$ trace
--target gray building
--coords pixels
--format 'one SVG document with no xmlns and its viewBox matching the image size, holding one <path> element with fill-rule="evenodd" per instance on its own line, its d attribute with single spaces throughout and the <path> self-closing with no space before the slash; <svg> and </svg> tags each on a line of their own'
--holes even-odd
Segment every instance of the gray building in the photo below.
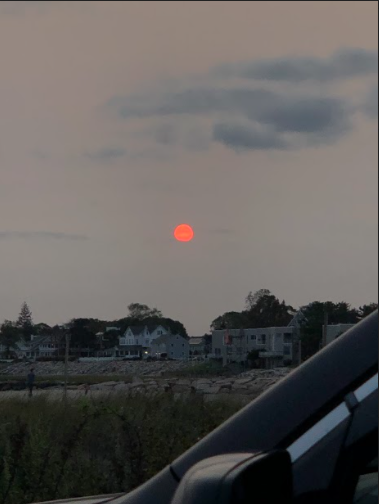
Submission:
<svg viewBox="0 0 379 504">
<path fill-rule="evenodd" d="M 352 328 L 356 324 L 337 324 L 335 325 L 327 325 L 326 328 L 326 345 L 327 345 L 333 341 L 339 336 L 341 335 L 348 330 Z"/>
<path fill-rule="evenodd" d="M 156 338 L 151 344 L 150 356 L 155 357 L 167 357 L 171 359 L 180 360 L 188 360 L 189 358 L 190 347 L 189 342 L 187 339 L 179 335 L 166 334 Z"/>
<path fill-rule="evenodd" d="M 292 362 L 295 358 L 295 344 L 298 332 L 296 327 L 290 326 L 283 327 L 256 328 L 242 329 L 234 329 L 213 331 L 212 336 L 212 356 L 216 358 L 222 358 L 224 363 L 235 362 L 242 362 L 246 361 L 248 354 L 253 351 L 257 351 L 259 359 L 262 359 L 264 367 L 271 367 L 283 365 L 287 362 Z"/>
<path fill-rule="evenodd" d="M 189 340 L 190 351 L 190 355 L 195 356 L 197 356 L 204 355 L 205 351 L 205 338 L 203 337 L 190 337 Z"/>
</svg>

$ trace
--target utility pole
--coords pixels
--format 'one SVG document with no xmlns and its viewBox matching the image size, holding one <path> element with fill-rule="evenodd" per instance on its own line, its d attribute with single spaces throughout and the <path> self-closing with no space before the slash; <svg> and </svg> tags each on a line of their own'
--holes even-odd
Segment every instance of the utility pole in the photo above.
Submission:
<svg viewBox="0 0 379 504">
<path fill-rule="evenodd" d="M 66 343 L 65 350 L 65 360 L 64 379 L 64 398 L 66 401 L 67 397 L 67 390 L 68 370 L 69 350 L 70 336 L 71 335 L 67 332 L 65 336 Z"/>
<path fill-rule="evenodd" d="M 302 362 L 302 342 L 300 338 L 299 337 L 298 344 L 298 362 L 299 360 L 298 365 L 300 366 Z"/>
</svg>

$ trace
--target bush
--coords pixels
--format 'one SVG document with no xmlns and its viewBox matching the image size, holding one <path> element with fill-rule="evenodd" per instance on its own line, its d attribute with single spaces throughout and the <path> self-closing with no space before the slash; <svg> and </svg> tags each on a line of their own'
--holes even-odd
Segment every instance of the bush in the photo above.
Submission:
<svg viewBox="0 0 379 504">
<path fill-rule="evenodd" d="M 206 403 L 198 396 L 176 400 L 172 395 L 164 394 L 151 398 L 144 396 L 128 397 L 120 394 L 101 400 L 92 400 L 86 397 L 66 403 L 62 401 L 52 402 L 42 397 L 37 397 L 28 402 L 12 399 L 1 400 L 0 437 L 0 504 L 24 504 L 37 501 L 69 498 L 106 493 L 128 492 L 154 475 L 197 441 L 237 411 L 238 407 L 234 404 L 216 402 Z"/>
</svg>

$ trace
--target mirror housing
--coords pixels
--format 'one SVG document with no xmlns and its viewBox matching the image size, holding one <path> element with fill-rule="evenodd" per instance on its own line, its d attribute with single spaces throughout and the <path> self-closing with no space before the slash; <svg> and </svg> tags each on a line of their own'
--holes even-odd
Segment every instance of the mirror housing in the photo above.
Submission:
<svg viewBox="0 0 379 504">
<path fill-rule="evenodd" d="M 251 454 L 246 453 L 226 454 L 206 459 L 193 466 L 184 476 L 172 500 L 172 504 L 271 504 L 275 503 L 288 504 L 292 503 L 293 494 L 291 457 L 286 450 L 276 450 L 265 453 Z"/>
</svg>

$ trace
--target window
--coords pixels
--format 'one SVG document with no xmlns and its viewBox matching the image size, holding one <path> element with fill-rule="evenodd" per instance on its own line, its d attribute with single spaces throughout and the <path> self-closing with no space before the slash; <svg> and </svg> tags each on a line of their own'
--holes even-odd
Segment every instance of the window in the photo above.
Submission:
<svg viewBox="0 0 379 504">
<path fill-rule="evenodd" d="M 175 346 L 173 345 L 175 344 L 171 343 L 171 347 Z"/>
<path fill-rule="evenodd" d="M 261 345 L 265 345 L 266 343 L 266 334 L 260 334 L 262 335 L 258 335 L 257 342 L 257 343 Z"/>
<path fill-rule="evenodd" d="M 291 343 L 292 341 L 292 333 L 284 333 L 284 343 Z"/>
<path fill-rule="evenodd" d="M 221 349 L 220 348 L 216 348 L 214 349 L 215 355 L 221 355 Z"/>
<path fill-rule="evenodd" d="M 139 344 L 139 340 L 137 339 L 136 338 L 135 344 L 138 345 Z"/>
<path fill-rule="evenodd" d="M 182 347 L 184 347 L 185 346 L 183 342 Z"/>
<path fill-rule="evenodd" d="M 151 342 L 150 341 L 147 337 L 146 339 L 146 343 L 147 345 Z"/>
<path fill-rule="evenodd" d="M 287 356 L 291 354 L 291 346 L 289 345 L 284 345 L 283 350 L 284 355 L 288 355 Z"/>
<path fill-rule="evenodd" d="M 256 341 L 256 335 L 251 335 L 251 339 L 252 341 Z"/>
</svg>

